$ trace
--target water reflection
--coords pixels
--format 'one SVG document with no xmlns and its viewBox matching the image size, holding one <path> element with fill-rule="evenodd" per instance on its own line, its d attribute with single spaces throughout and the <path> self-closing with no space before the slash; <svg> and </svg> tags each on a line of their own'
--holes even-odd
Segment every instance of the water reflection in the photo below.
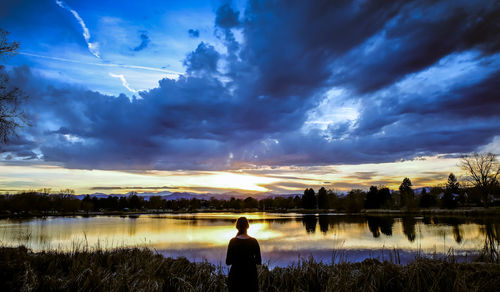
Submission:
<svg viewBox="0 0 500 292">
<path fill-rule="evenodd" d="M 455 240 L 457 243 L 461 243 L 462 241 L 462 237 L 460 229 L 458 224 L 454 224 L 453 227 L 453 233 Z"/>
<path fill-rule="evenodd" d="M 305 215 L 303 218 L 303 224 L 305 228 L 307 233 L 315 233 L 316 227 L 317 219 L 316 215 Z M 326 229 L 328 229 L 327 227 Z"/>
<path fill-rule="evenodd" d="M 372 233 L 375 238 L 379 237 L 381 233 L 387 236 L 391 236 L 392 234 L 392 230 L 394 222 L 394 218 L 390 217 L 368 217 L 366 218 L 368 223 L 369 229 Z"/>
<path fill-rule="evenodd" d="M 392 249 L 397 249 L 409 259 L 418 252 L 432 254 L 445 254 L 452 250 L 460 256 L 475 253 L 485 247 L 493 247 L 500 244 L 500 227 L 499 220 L 495 218 L 425 217 L 350 216 L 335 214 L 325 215 L 307 214 L 268 214 L 262 213 L 240 214 L 212 213 L 202 214 L 145 215 L 130 217 L 113 217 L 109 216 L 87 217 L 66 217 L 40 218 L 24 220 L 6 219 L 0 220 L 0 242 L 5 246 L 25 245 L 35 250 L 53 249 L 70 250 L 83 247 L 113 248 L 127 246 L 141 246 L 153 248 L 168 256 L 185 256 L 191 259 L 205 259 L 217 263 L 224 259 L 227 242 L 236 234 L 234 223 L 238 217 L 243 215 L 250 219 L 249 234 L 256 237 L 260 242 L 264 259 L 268 260 L 270 265 L 284 265 L 297 260 L 298 256 L 312 255 L 318 260 L 330 261 L 333 253 L 345 252 L 345 258 L 352 261 L 361 260 L 369 256 L 384 258 Z"/>
<path fill-rule="evenodd" d="M 410 242 L 412 242 L 414 241 L 416 236 L 415 233 L 415 229 L 416 221 L 414 217 L 412 216 L 404 216 L 402 220 L 402 224 L 403 232 L 407 237 Z"/>
</svg>

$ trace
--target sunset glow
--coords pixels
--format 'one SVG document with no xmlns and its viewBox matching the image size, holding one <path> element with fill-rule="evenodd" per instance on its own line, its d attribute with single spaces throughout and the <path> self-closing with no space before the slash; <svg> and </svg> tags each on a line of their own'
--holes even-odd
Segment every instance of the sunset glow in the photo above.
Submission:
<svg viewBox="0 0 500 292">
<path fill-rule="evenodd" d="M 316 189 L 323 187 L 342 192 L 357 188 L 365 190 L 374 185 L 397 189 L 403 178 L 410 178 L 414 187 L 442 185 L 451 171 L 461 178 L 462 174 L 457 165 L 459 156 L 474 152 L 500 153 L 500 101 L 498 87 L 500 72 L 500 49 L 497 30 L 488 28 L 498 20 L 499 6 L 495 1 L 446 1 L 409 3 L 404 1 L 331 1 L 322 6 L 309 1 L 294 1 L 285 5 L 277 1 L 145 1 L 125 1 L 119 5 L 112 1 L 47 0 L 43 1 L 3 1 L 0 5 L 0 29 L 6 43 L 19 43 L 12 53 L 1 57 L 0 74 L 8 88 L 18 88 L 26 98 L 21 100 L 18 110 L 25 118 L 0 148 L 0 193 L 8 193 L 45 188 L 75 190 L 77 194 L 125 194 L 132 191 L 152 193 L 163 192 L 273 194 L 297 194 L 309 187 Z"/>
<path fill-rule="evenodd" d="M 35 166 L 7 165 L 0 166 L 0 181 L 2 192 L 13 192 L 32 189 L 51 188 L 55 191 L 71 187 L 78 193 L 87 193 L 100 192 L 120 194 L 132 191 L 143 192 L 175 191 L 204 192 L 221 193 L 231 191 L 245 192 L 252 194 L 265 192 L 286 193 L 301 193 L 305 187 L 313 187 L 318 188 L 322 186 L 340 191 L 347 191 L 353 188 L 367 189 L 370 185 L 385 186 L 396 189 L 406 175 L 413 178 L 416 187 L 443 184 L 450 172 L 461 173 L 457 165 L 458 160 L 433 157 L 428 157 L 420 160 L 389 163 L 353 165 L 342 165 L 318 167 L 304 167 L 297 169 L 287 167 L 277 168 L 247 169 L 227 172 L 219 171 L 154 171 L 134 172 L 103 170 L 89 170 L 67 169 L 59 166 L 39 165 Z"/>
</svg>

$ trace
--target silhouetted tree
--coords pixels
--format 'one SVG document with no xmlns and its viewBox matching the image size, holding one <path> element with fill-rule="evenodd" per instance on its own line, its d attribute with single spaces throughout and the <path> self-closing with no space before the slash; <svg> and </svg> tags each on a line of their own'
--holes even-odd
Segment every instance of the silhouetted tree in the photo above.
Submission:
<svg viewBox="0 0 500 292">
<path fill-rule="evenodd" d="M 364 207 L 364 203 L 366 196 L 365 192 L 361 190 L 357 189 L 354 189 L 349 192 L 345 198 L 346 202 L 346 208 L 348 212 L 358 212 Z"/>
<path fill-rule="evenodd" d="M 191 210 L 196 210 L 201 208 L 201 204 L 202 205 L 200 200 L 196 198 L 192 198 L 192 200 L 191 198 L 188 204 L 188 208 Z"/>
<path fill-rule="evenodd" d="M 333 208 L 337 209 L 339 208 L 338 203 L 338 198 L 337 194 L 333 191 L 332 190 L 328 190 L 327 192 L 328 200 L 328 204 L 329 204 L 328 208 Z"/>
<path fill-rule="evenodd" d="M 149 208 L 154 209 L 160 209 L 162 206 L 162 200 L 161 196 L 151 196 L 149 199 L 148 206 Z"/>
<path fill-rule="evenodd" d="M 445 192 L 442 197 L 440 201 L 441 201 L 441 208 L 445 208 L 450 209 L 455 208 L 457 203 L 455 199 L 453 194 L 449 192 Z"/>
<path fill-rule="evenodd" d="M 493 186 L 497 183 L 497 178 L 500 173 L 500 164 L 496 159 L 496 155 L 492 153 L 475 153 L 468 156 L 463 156 L 460 161 L 460 167 L 467 173 L 466 180 L 471 184 L 480 190 L 484 208 L 489 206 L 490 197 Z"/>
<path fill-rule="evenodd" d="M 370 209 L 375 209 L 380 207 L 381 202 L 379 201 L 378 194 L 378 188 L 375 186 L 371 186 L 369 190 L 366 195 L 365 208 Z"/>
<path fill-rule="evenodd" d="M 274 209 L 274 203 L 273 205 L 274 200 L 270 198 L 266 198 L 268 199 L 261 199 L 259 202 L 259 209 L 264 210 Z"/>
<path fill-rule="evenodd" d="M 393 204 L 393 201 L 390 189 L 386 187 L 385 187 L 378 190 L 378 200 L 380 203 L 379 207 L 386 208 L 391 208 Z"/>
<path fill-rule="evenodd" d="M 123 209 L 122 210 L 125 208 L 128 208 L 129 206 L 126 198 L 124 197 L 120 197 L 119 200 L 119 204 L 118 202 L 119 209 Z"/>
<path fill-rule="evenodd" d="M 313 189 L 311 188 L 305 190 L 303 195 L 302 198 L 302 207 L 306 209 L 315 209 L 316 207 L 317 202 L 315 193 Z"/>
<path fill-rule="evenodd" d="M 436 198 L 432 194 L 427 192 L 426 188 L 423 188 L 421 193 L 420 195 L 420 199 L 419 206 L 423 208 L 428 208 L 436 205 Z"/>
<path fill-rule="evenodd" d="M 82 209 L 88 212 L 93 209 L 93 203 L 89 195 L 86 195 L 82 201 L 81 206 Z"/>
<path fill-rule="evenodd" d="M 229 203 L 229 208 L 236 209 L 241 209 L 243 206 L 243 200 L 239 199 L 235 199 L 234 197 L 231 197 Z"/>
<path fill-rule="evenodd" d="M 299 195 L 297 195 L 293 198 L 293 202 L 294 208 L 299 208 L 301 205 L 302 201 Z"/>
<path fill-rule="evenodd" d="M 410 205 L 413 200 L 414 196 L 414 192 L 412 188 L 411 189 L 412 184 L 410 179 L 405 177 L 399 188 L 401 198 L 400 199 L 400 207 L 406 207 Z"/>
<path fill-rule="evenodd" d="M 458 194 L 459 192 L 460 185 L 456 177 L 453 173 L 450 173 L 446 186 L 446 191 L 449 193 L 454 194 Z"/>
<path fill-rule="evenodd" d="M 142 200 L 138 197 L 136 192 L 131 192 L 129 196 L 129 207 L 132 209 L 140 209 L 142 206 Z"/>
<path fill-rule="evenodd" d="M 321 209 L 328 209 L 329 207 L 329 205 L 327 191 L 324 187 L 321 187 L 318 192 L 318 208 Z"/>
<path fill-rule="evenodd" d="M 247 197 L 244 201 L 244 207 L 247 208 L 258 208 L 258 202 L 255 198 L 249 197 Z"/>
<path fill-rule="evenodd" d="M 16 129 L 21 126 L 26 124 L 26 120 L 23 114 L 19 109 L 19 104 L 22 98 L 26 98 L 20 89 L 10 84 L 8 76 L 3 70 L 3 66 L 0 64 L 0 143 L 6 143 L 9 135 L 16 133 Z M 8 32 L 0 28 L 0 62 L 6 57 L 14 55 L 19 47 L 18 42 L 9 42 L 7 39 Z"/>
</svg>

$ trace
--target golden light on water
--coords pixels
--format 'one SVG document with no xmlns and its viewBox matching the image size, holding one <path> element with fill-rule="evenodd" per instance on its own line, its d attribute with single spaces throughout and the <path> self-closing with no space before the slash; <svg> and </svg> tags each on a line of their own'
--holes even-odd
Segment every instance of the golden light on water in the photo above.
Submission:
<svg viewBox="0 0 500 292">
<path fill-rule="evenodd" d="M 437 250 L 446 252 L 448 248 L 469 250 L 479 248 L 484 242 L 480 225 L 467 223 L 452 231 L 454 227 L 446 225 L 428 225 L 420 223 L 415 224 L 415 239 L 411 242 L 404 233 L 403 222 L 396 220 L 392 227 L 392 236 L 381 235 L 375 239 L 366 223 L 352 223 L 340 221 L 328 226 L 328 231 L 322 233 L 318 222 L 314 233 L 306 232 L 304 223 L 298 214 L 264 214 L 260 213 L 242 214 L 186 214 L 162 216 L 144 215 L 135 219 L 131 218 L 109 217 L 71 218 L 59 217 L 47 219 L 35 219 L 26 221 L 0 220 L 0 241 L 7 246 L 25 245 L 35 250 L 51 248 L 70 250 L 76 245 L 93 247 L 98 245 L 102 248 L 114 248 L 122 246 L 147 246 L 167 250 L 178 250 L 212 248 L 224 249 L 232 237 L 236 236 L 235 220 L 242 215 L 250 219 L 249 235 L 258 239 L 264 251 L 314 249 L 329 249 L 336 247 L 351 249 L 360 249 L 397 248 L 412 250 L 421 249 L 427 251 Z M 455 242 L 456 231 L 461 232 L 461 242 Z"/>
<path fill-rule="evenodd" d="M 340 252 L 358 259 L 382 254 L 388 255 L 395 250 L 407 253 L 445 254 L 451 251 L 457 255 L 468 255 L 482 249 L 486 237 L 483 225 L 469 222 L 453 226 L 442 224 L 425 224 L 421 221 L 414 221 L 413 230 L 413 239 L 409 240 L 408 232 L 402 219 L 396 217 L 390 227 L 392 235 L 380 234 L 375 238 L 365 218 L 345 219 L 341 216 L 330 216 L 331 222 L 314 215 L 308 215 L 309 219 L 313 218 L 312 225 L 300 214 L 267 214 L 261 213 L 239 214 L 209 213 L 199 214 L 143 215 L 136 218 L 109 216 L 103 216 L 83 218 L 79 217 L 54 217 L 46 219 L 15 220 L 7 219 L 0 220 L 0 241 L 5 246 L 16 246 L 23 245 L 35 251 L 48 250 L 73 251 L 77 249 L 108 249 L 128 247 L 145 247 L 170 257 L 186 257 L 194 261 L 205 260 L 219 264 L 224 263 L 228 243 L 237 233 L 235 222 L 238 217 L 245 216 L 250 222 L 248 234 L 258 240 L 261 249 L 263 260 L 271 266 L 286 265 L 296 261 L 300 257 L 307 258 L 314 255 L 315 260 L 331 260 L 332 254 Z M 495 223 L 492 228 L 500 230 Z"/>
</svg>

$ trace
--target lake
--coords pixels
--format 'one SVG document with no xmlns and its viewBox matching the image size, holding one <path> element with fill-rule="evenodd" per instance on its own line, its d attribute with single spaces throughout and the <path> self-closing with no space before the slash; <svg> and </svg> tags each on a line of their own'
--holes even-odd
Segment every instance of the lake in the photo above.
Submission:
<svg viewBox="0 0 500 292">
<path fill-rule="evenodd" d="M 295 262 L 300 258 L 308 258 L 312 256 L 316 261 L 361 261 L 367 257 L 407 262 L 417 255 L 440 256 L 452 253 L 460 260 L 468 260 L 475 256 L 488 240 L 499 245 L 500 235 L 500 219 L 496 218 L 447 217 L 439 216 L 424 217 L 354 216 L 339 214 L 324 214 L 308 215 L 288 213 L 280 214 L 262 213 L 235 214 L 231 213 L 192 213 L 130 216 L 56 217 L 21 219 L 0 219 L 0 244 L 4 246 L 13 246 L 24 245 L 36 251 L 47 250 L 58 250 L 69 251 L 79 248 L 89 248 L 146 247 L 151 248 L 166 256 L 178 257 L 183 256 L 194 261 L 207 260 L 215 264 L 224 263 L 228 241 L 236 235 L 235 222 L 239 216 L 246 216 L 250 221 L 249 235 L 257 238 L 260 244 L 263 261 L 271 267 L 288 265 Z"/>
</svg>

